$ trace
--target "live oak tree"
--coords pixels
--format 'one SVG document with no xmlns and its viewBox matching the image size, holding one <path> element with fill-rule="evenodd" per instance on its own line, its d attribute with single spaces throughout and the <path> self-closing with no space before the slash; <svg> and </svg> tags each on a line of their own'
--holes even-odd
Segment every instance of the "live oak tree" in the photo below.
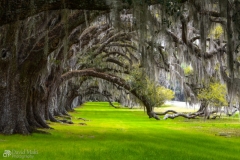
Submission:
<svg viewBox="0 0 240 160">
<path fill-rule="evenodd" d="M 65 27 L 65 22 L 57 16 L 61 13 L 55 12 L 41 13 L 30 18 L 26 21 L 19 21 L 12 24 L 5 25 L 1 27 L 1 81 L 1 92 L 4 96 L 1 99 L 1 132 L 7 134 L 18 133 L 27 134 L 32 131 L 32 127 L 48 127 L 45 120 L 53 116 L 49 112 L 48 104 L 47 104 L 52 93 L 48 90 L 55 87 L 51 85 L 52 80 L 50 76 L 46 78 L 47 74 L 42 73 L 47 66 L 48 57 L 52 52 L 56 52 L 60 58 L 65 50 L 61 42 L 68 37 L 67 33 L 78 26 L 85 21 L 82 11 L 77 11 L 66 17 L 69 21 L 74 21 L 71 26 Z"/>
<path fill-rule="evenodd" d="M 90 41 L 92 32 L 89 34 L 82 33 L 87 26 L 86 20 L 91 21 L 104 12 L 94 11 L 90 13 L 82 10 L 76 11 L 60 10 L 62 11 L 52 11 L 48 10 L 23 20 L 19 17 L 17 21 L 1 26 L 1 92 L 4 96 L 1 97 L 1 124 L 0 129 L 2 133 L 7 134 L 17 133 L 26 134 L 30 133 L 37 127 L 49 128 L 45 121 L 46 120 L 58 121 L 54 117 L 54 115 L 67 114 L 64 104 L 57 106 L 54 96 L 62 90 L 57 88 L 67 76 L 61 75 L 66 69 L 64 61 L 72 55 L 70 48 L 81 40 L 85 43 L 80 44 L 80 48 L 84 47 L 86 42 Z M 97 71 L 97 74 L 91 72 L 97 70 L 85 69 L 84 76 L 94 76 L 105 77 L 109 81 L 116 82 L 121 85 L 130 90 L 130 87 L 126 85 L 124 81 L 115 76 Z M 100 34 L 104 29 L 108 29 L 107 26 L 102 28 L 95 28 L 95 34 Z M 16 3 L 10 0 L 8 4 L 2 4 L 10 7 Z M 104 46 L 99 46 L 96 53 L 100 53 Z M 142 94 L 138 97 L 147 103 Z M 149 116 L 152 108 L 148 104 Z M 133 89 L 132 94 L 139 95 Z M 78 39 L 80 35 L 80 40 Z"/>
<path fill-rule="evenodd" d="M 221 83 L 226 83 L 228 90 L 228 107 L 233 110 L 235 110 L 233 105 L 237 100 L 233 103 L 233 99 L 239 99 L 239 79 L 238 60 L 236 59 L 239 53 L 238 49 L 239 45 L 239 41 L 238 37 L 239 33 L 237 27 L 240 23 L 232 19 L 238 19 L 238 9 L 239 1 L 189 1 L 188 6 L 184 8 L 185 12 L 179 14 L 179 21 L 174 20 L 173 27 L 166 30 L 167 34 L 172 38 L 169 40 L 164 39 L 164 44 L 172 42 L 168 51 L 172 52 L 171 56 L 175 60 L 171 62 L 175 75 L 182 85 L 187 95 L 190 99 L 190 102 L 194 102 L 198 101 L 197 96 L 198 91 L 207 87 L 208 87 L 211 81 L 218 81 Z M 192 114 L 188 114 L 178 113 L 174 111 L 171 115 L 167 114 L 169 111 L 162 113 L 156 113 L 159 115 L 166 115 L 165 118 L 174 118 L 180 116 L 188 118 L 194 118 L 198 116 L 207 116 L 208 106 L 206 102 L 202 101 L 199 111 Z M 212 30 L 216 25 L 221 27 L 224 33 L 222 36 L 217 36 L 211 35 Z M 186 75 L 186 70 L 181 69 L 182 63 L 190 64 L 193 70 L 191 74 Z M 214 114 L 214 110 L 209 112 Z M 165 22 L 169 24 L 170 22 Z"/>
<path fill-rule="evenodd" d="M 230 108 L 233 100 L 238 97 L 240 88 L 239 83 L 239 18 L 239 0 L 229 0 L 209 1 L 191 0 L 187 1 L 181 0 L 154 0 L 148 1 L 124 0 L 74 1 L 76 0 L 64 1 L 27 0 L 20 1 L 11 0 L 0 2 L 0 94 L 0 132 L 6 134 L 18 133 L 29 134 L 37 128 L 50 128 L 44 120 L 59 121 L 53 116 L 60 115 L 67 115 L 67 111 L 72 109 L 70 105 L 75 97 L 82 97 L 93 91 L 90 84 L 97 80 L 98 91 L 102 94 L 118 89 L 121 93 L 113 98 L 123 97 L 130 94 L 138 98 L 146 108 L 149 116 L 158 119 L 157 115 L 164 114 L 153 112 L 152 107 L 157 103 L 146 93 L 139 90 L 134 83 L 139 82 L 147 76 L 153 82 L 158 80 L 159 74 L 164 75 L 170 74 L 170 79 L 173 85 L 178 81 L 192 102 L 196 102 L 198 90 L 210 82 L 211 77 L 227 84 Z M 212 26 L 220 23 L 225 34 L 220 37 L 208 36 Z M 176 113 L 167 117 L 171 118 L 181 116 L 192 118 L 204 114 L 205 103 L 202 103 L 199 112 L 188 115 Z M 143 74 L 130 83 L 127 78 L 133 68 L 143 70 Z M 183 62 L 193 67 L 193 74 L 185 76 L 181 66 Z M 104 93 L 101 85 L 109 89 Z M 80 90 L 76 89 L 82 86 L 88 86 Z"/>
</svg>

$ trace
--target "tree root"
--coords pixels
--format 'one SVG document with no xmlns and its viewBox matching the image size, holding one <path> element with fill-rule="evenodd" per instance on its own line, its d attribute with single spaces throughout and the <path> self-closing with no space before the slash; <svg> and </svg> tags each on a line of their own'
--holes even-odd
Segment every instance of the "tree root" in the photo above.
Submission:
<svg viewBox="0 0 240 160">
<path fill-rule="evenodd" d="M 75 124 L 71 121 L 70 121 L 63 119 L 65 120 L 59 120 L 60 122 L 70 124 Z"/>
<path fill-rule="evenodd" d="M 81 125 L 88 125 L 85 123 L 78 123 Z"/>
<path fill-rule="evenodd" d="M 61 116 L 57 116 L 65 119 L 71 120 L 73 118 L 71 116 L 67 116 L 63 115 Z"/>
<path fill-rule="evenodd" d="M 32 133 L 36 133 L 45 134 L 52 134 L 50 133 L 49 132 L 37 129 L 33 129 Z"/>
<path fill-rule="evenodd" d="M 61 122 L 55 118 L 50 112 L 49 114 L 49 118 L 51 122 Z"/>
<path fill-rule="evenodd" d="M 87 121 L 91 121 L 84 118 L 77 118 L 80 120 Z"/>
<path fill-rule="evenodd" d="M 155 118 L 156 120 L 160 120 L 160 117 L 159 119 L 158 114 L 152 111 L 151 112 L 147 112 L 147 113 L 150 119 L 151 118 Z"/>
</svg>

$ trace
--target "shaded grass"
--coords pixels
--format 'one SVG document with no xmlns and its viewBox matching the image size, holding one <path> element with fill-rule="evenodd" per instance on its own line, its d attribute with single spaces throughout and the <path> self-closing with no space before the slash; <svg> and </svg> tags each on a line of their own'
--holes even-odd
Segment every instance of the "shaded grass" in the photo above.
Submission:
<svg viewBox="0 0 240 160">
<path fill-rule="evenodd" d="M 181 118 L 173 120 L 163 120 L 157 121 L 153 119 L 148 119 L 145 113 L 139 109 L 133 109 L 121 108 L 115 109 L 105 102 L 97 103 L 92 102 L 83 105 L 71 113 L 72 117 L 73 125 L 68 124 L 50 123 L 54 130 L 46 130 L 52 135 L 38 134 L 34 134 L 31 136 L 23 136 L 19 135 L 7 136 L 0 135 L 0 153 L 7 149 L 10 150 L 23 150 L 21 149 L 37 150 L 38 154 L 34 155 L 34 159 L 60 159 L 103 160 L 136 160 L 154 160 L 158 159 L 163 160 L 183 160 L 203 159 L 210 160 L 239 159 L 240 147 L 240 121 L 233 119 L 220 119 L 205 121 L 201 119 L 190 120 Z M 231 132 L 228 137 L 219 136 L 219 132 Z M 85 121 L 78 119 L 80 117 L 91 121 Z M 85 123 L 88 125 L 81 125 L 78 123 Z"/>
</svg>

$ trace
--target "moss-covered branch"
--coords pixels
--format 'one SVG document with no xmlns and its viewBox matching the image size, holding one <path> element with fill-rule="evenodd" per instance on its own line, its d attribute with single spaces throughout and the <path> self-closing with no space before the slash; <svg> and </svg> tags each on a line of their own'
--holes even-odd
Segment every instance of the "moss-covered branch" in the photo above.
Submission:
<svg viewBox="0 0 240 160">
<path fill-rule="evenodd" d="M 145 107 L 146 107 L 149 118 L 152 118 L 159 119 L 157 115 L 152 111 L 153 103 L 148 97 L 148 95 L 144 95 L 144 93 L 139 93 L 137 89 L 133 88 L 129 85 L 127 81 L 126 81 L 120 77 L 106 73 L 99 72 L 97 71 L 93 68 L 90 69 L 80 70 L 71 71 L 64 74 L 63 74 L 61 78 L 63 82 L 74 77 L 87 76 L 95 77 L 103 79 L 116 84 L 122 87 L 130 92 L 140 100 Z"/>
<path fill-rule="evenodd" d="M 18 20 L 22 20 L 27 18 L 38 13 L 49 10 L 59 10 L 63 9 L 80 10 L 109 10 L 113 8 L 114 6 L 114 1 L 112 0 L 68 0 L 64 1 L 60 0 L 23 0 L 19 1 L 13 0 L 7 0 L 3 1 L 0 1 L 0 25 L 2 25 L 14 22 Z M 117 0 L 119 5 L 118 8 L 121 9 L 126 8 L 130 8 L 132 5 L 134 0 Z M 165 2 L 162 0 L 145 0 L 145 2 L 149 5 L 157 4 Z M 176 1 L 182 3 L 186 2 L 188 0 L 168 0 L 171 1 Z M 142 0 L 141 3 L 143 2 Z"/>
</svg>

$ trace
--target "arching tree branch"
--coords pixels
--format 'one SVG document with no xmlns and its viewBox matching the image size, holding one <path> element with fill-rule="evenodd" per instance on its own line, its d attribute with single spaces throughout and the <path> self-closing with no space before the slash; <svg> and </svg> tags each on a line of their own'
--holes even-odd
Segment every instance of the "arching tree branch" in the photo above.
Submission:
<svg viewBox="0 0 240 160">
<path fill-rule="evenodd" d="M 83 70 L 77 70 L 69 72 L 66 73 L 62 75 L 61 80 L 62 78 L 62 82 L 72 78 L 72 77 L 87 76 L 95 77 L 103 79 L 116 84 L 122 87 L 127 90 L 139 99 L 143 104 L 146 107 L 149 118 L 153 118 L 152 117 L 158 120 L 160 118 L 153 112 L 152 107 L 153 105 L 147 97 L 147 95 L 145 95 L 138 93 L 136 89 L 132 89 L 128 83 L 123 79 L 117 76 L 108 74 L 106 73 L 97 72 L 95 69 L 87 69 Z"/>
</svg>

